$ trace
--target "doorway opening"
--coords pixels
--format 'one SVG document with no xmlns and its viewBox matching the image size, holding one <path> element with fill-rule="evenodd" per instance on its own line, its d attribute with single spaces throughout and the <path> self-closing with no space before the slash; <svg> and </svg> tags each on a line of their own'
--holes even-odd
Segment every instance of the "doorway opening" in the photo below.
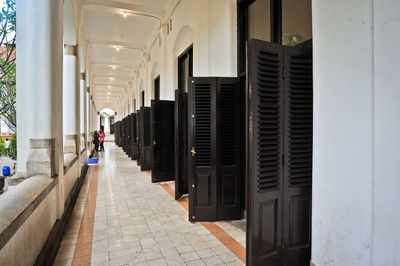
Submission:
<svg viewBox="0 0 400 266">
<path fill-rule="evenodd" d="M 177 200 L 188 193 L 188 150 L 189 152 L 188 143 L 188 108 L 187 104 L 188 100 L 189 78 L 193 76 L 193 47 L 191 44 L 178 58 L 178 88 L 175 92 L 175 170 L 175 199 Z"/>
<path fill-rule="evenodd" d="M 146 91 L 142 90 L 141 97 L 142 103 L 141 107 L 144 107 L 145 105 L 145 92 Z"/>
</svg>

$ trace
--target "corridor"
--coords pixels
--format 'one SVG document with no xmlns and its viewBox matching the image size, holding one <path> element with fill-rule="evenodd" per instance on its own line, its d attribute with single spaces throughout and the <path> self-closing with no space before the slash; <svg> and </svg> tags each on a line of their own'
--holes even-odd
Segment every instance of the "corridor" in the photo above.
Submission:
<svg viewBox="0 0 400 266">
<path fill-rule="evenodd" d="M 81 191 L 56 258 L 54 265 L 204 265 L 243 265 L 245 258 L 245 232 L 228 222 L 206 223 L 188 223 L 187 200 L 175 201 L 171 194 L 173 190 L 173 183 L 151 184 L 149 173 L 141 172 L 139 167 L 121 149 L 111 142 L 106 142 L 105 147 L 105 153 L 101 153 L 98 166 L 90 166 L 87 177 Z"/>
</svg>

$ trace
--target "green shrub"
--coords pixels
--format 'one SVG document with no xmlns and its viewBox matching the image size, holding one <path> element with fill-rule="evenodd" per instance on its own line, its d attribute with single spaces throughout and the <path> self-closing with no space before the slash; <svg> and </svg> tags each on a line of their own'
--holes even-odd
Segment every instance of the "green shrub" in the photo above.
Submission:
<svg viewBox="0 0 400 266">
<path fill-rule="evenodd" d="M 16 136 L 14 136 L 11 140 L 6 152 L 7 152 L 7 156 L 8 156 L 14 160 L 17 158 L 17 147 Z"/>
<path fill-rule="evenodd" d="M 0 156 L 6 156 L 7 154 L 6 148 L 6 144 L 4 139 L 0 139 Z"/>
</svg>

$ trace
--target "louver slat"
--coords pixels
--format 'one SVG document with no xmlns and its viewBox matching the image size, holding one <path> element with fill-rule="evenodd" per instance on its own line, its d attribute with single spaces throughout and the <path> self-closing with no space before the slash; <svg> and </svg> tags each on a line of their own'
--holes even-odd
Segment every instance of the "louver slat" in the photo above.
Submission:
<svg viewBox="0 0 400 266">
<path fill-rule="evenodd" d="M 257 112 L 259 134 L 257 137 L 259 162 L 258 163 L 258 192 L 261 192 L 273 189 L 279 189 L 280 185 L 281 167 L 281 138 L 282 134 L 281 129 L 281 90 L 281 79 L 280 75 L 281 71 L 281 67 L 278 53 L 260 51 L 257 57 L 257 83 L 258 87 L 257 94 L 259 98 L 258 113 Z"/>
<path fill-rule="evenodd" d="M 237 91 L 234 84 L 222 84 L 221 88 L 220 115 L 220 148 L 221 164 L 225 166 L 232 165 L 236 165 L 237 141 L 237 137 L 239 126 L 237 122 L 238 113 L 239 111 L 237 103 Z"/>
<path fill-rule="evenodd" d="M 289 154 L 288 163 L 289 186 L 311 186 L 312 180 L 312 139 L 313 125 L 312 121 L 313 117 L 312 70 L 312 62 L 311 57 L 307 56 L 291 55 L 289 59 L 288 74 L 289 81 L 288 96 L 288 107 L 289 111 L 288 120 L 288 134 L 289 138 L 288 149 Z"/>
<path fill-rule="evenodd" d="M 196 133 L 195 131 L 196 153 L 196 166 L 211 166 L 211 86 L 208 84 L 196 84 L 195 91 L 194 90 L 196 100 L 194 105 L 196 115 L 195 120 L 195 125 Z"/>
</svg>

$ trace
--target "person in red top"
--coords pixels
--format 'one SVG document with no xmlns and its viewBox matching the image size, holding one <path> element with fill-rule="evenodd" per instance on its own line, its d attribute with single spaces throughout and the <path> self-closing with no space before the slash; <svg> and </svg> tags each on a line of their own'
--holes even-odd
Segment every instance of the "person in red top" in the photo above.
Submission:
<svg viewBox="0 0 400 266">
<path fill-rule="evenodd" d="M 103 131 L 100 129 L 99 130 L 99 137 L 100 147 L 100 151 L 105 151 L 104 148 L 105 135 Z"/>
</svg>

